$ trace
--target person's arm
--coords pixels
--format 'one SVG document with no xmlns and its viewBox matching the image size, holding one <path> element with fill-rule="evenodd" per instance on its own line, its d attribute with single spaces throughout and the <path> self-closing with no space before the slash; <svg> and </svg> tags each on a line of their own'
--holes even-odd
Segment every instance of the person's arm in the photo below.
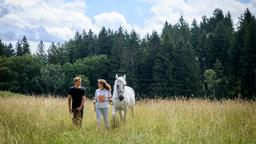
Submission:
<svg viewBox="0 0 256 144">
<path fill-rule="evenodd" d="M 68 102 L 69 112 L 72 113 L 71 103 L 72 97 L 71 99 L 71 95 L 68 95 Z"/>
<path fill-rule="evenodd" d="M 95 106 L 96 101 L 96 93 L 93 99 L 93 103 Z"/>
<path fill-rule="evenodd" d="M 94 109 L 96 112 L 96 104 L 95 106 L 96 102 L 96 98 L 97 90 L 95 92 L 94 100 L 93 98 Z"/>
<path fill-rule="evenodd" d="M 108 94 L 110 104 L 112 104 L 112 98 L 111 91 L 109 91 L 109 96 Z"/>
<path fill-rule="evenodd" d="M 85 89 L 83 92 L 82 101 L 80 105 L 77 109 L 80 111 L 81 111 L 84 105 L 86 97 L 85 94 Z"/>
<path fill-rule="evenodd" d="M 82 101 L 80 107 L 77 108 L 78 111 L 81 111 L 83 107 L 85 102 L 86 96 L 84 96 L 86 95 L 82 96 Z"/>
</svg>

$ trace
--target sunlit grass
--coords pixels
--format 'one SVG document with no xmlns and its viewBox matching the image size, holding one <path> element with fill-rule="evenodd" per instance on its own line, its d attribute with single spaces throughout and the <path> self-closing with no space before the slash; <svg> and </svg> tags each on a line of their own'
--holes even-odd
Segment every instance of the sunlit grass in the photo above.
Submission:
<svg viewBox="0 0 256 144">
<path fill-rule="evenodd" d="M 68 112 L 67 103 L 66 99 L 28 97 L 19 95 L 13 96 L 9 93 L 9 96 L 0 96 L 0 143 L 16 143 L 20 144 L 51 143 L 74 143 L 118 143 L 131 144 L 136 143 L 140 144 L 151 143 L 172 143 L 176 144 L 193 143 L 197 144 L 202 143 L 216 144 L 237 143 L 252 144 L 256 142 L 256 102 L 235 101 L 229 100 L 222 102 L 210 102 L 206 100 L 190 100 L 186 101 L 182 100 L 170 101 L 158 100 L 143 102 L 138 102 L 135 109 L 135 117 L 133 118 L 129 115 L 126 125 L 120 125 L 118 128 L 106 130 L 103 128 L 97 131 L 96 126 L 95 113 L 91 102 L 87 100 L 83 122 L 83 127 L 80 129 L 74 128 L 71 120 L 72 116 Z M 111 109 L 108 117 L 111 117 Z"/>
</svg>

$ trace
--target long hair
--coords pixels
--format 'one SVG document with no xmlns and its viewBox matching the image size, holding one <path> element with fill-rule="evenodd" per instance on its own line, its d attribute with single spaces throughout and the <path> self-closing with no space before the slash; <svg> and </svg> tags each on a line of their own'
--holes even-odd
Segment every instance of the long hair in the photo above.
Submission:
<svg viewBox="0 0 256 144">
<path fill-rule="evenodd" d="M 103 87 L 109 91 L 111 91 L 111 87 L 109 83 L 105 83 L 104 85 L 103 83 Z"/>
<path fill-rule="evenodd" d="M 103 79 L 99 79 L 98 82 L 101 82 L 99 83 L 103 84 L 103 88 L 109 91 L 111 91 L 111 88 L 110 84 L 107 83 L 106 80 Z"/>
</svg>

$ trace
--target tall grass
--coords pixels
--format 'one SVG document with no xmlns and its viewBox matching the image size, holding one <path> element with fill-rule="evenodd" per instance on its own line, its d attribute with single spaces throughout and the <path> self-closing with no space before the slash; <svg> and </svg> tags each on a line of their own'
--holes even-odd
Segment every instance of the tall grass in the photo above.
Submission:
<svg viewBox="0 0 256 144">
<path fill-rule="evenodd" d="M 14 97 L 10 96 L 6 97 L 0 96 L 0 143 L 8 143 L 29 144 L 46 143 L 53 144 L 70 143 L 74 144 L 87 143 L 94 144 L 92 143 L 103 144 L 109 143 L 140 144 L 154 144 L 171 143 L 175 144 L 179 143 L 183 144 L 190 143 L 198 144 L 202 143 L 211 144 L 224 144 L 229 143 L 236 144 L 252 144 L 256 142 L 256 104 L 253 102 L 245 102 L 228 100 L 221 103 L 217 102 L 211 102 L 204 100 L 186 100 L 188 101 L 179 100 L 163 101 L 165 100 L 142 102 L 138 102 L 136 106 L 134 119 L 129 115 L 126 125 L 120 124 L 118 128 L 106 130 L 103 127 L 97 131 L 96 126 L 95 113 L 91 102 L 87 101 L 85 105 L 85 110 L 83 122 L 83 126 L 81 129 L 73 127 L 71 119 L 72 117 L 68 112 L 67 103 L 66 99 L 28 97 L 19 95 Z M 111 113 L 109 115 L 111 119 Z"/>
</svg>

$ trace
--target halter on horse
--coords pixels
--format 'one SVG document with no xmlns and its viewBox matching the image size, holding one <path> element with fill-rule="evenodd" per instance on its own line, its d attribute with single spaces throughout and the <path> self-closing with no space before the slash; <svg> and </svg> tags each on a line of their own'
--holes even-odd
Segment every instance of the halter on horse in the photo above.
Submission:
<svg viewBox="0 0 256 144">
<path fill-rule="evenodd" d="M 114 123 L 115 123 L 115 116 L 116 112 L 119 112 L 120 116 L 124 123 L 126 120 L 126 116 L 128 108 L 131 108 L 132 114 L 133 112 L 133 108 L 135 104 L 135 93 L 133 89 L 131 87 L 127 86 L 126 80 L 126 76 L 124 75 L 120 77 L 119 78 L 117 74 L 114 86 L 113 99 L 113 108 L 112 115 Z"/>
</svg>

